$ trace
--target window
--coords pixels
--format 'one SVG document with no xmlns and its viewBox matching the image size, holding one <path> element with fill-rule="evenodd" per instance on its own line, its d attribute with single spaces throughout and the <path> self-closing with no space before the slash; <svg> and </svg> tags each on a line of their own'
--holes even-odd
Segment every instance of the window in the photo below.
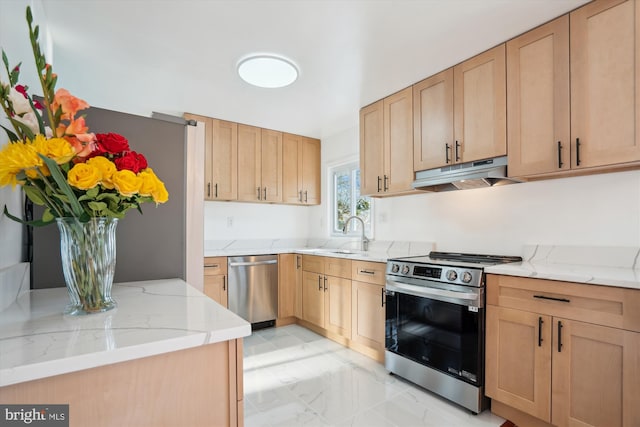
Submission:
<svg viewBox="0 0 640 427">
<path fill-rule="evenodd" d="M 338 167 L 332 169 L 332 186 L 333 192 L 332 197 L 333 201 L 332 208 L 332 229 L 331 233 L 334 235 L 343 235 L 342 230 L 347 219 L 351 216 L 358 216 L 364 221 L 365 227 L 365 233 L 367 237 L 372 238 L 373 234 L 372 224 L 373 206 L 371 198 L 367 196 L 360 196 L 360 171 L 357 163 L 352 163 Z M 362 232 L 360 222 L 356 221 L 352 221 L 349 225 L 348 234 L 360 236 Z"/>
</svg>

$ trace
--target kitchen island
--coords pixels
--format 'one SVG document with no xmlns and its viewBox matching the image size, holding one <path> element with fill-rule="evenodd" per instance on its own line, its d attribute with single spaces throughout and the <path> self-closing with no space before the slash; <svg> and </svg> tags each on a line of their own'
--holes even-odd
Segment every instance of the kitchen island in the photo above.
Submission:
<svg viewBox="0 0 640 427">
<path fill-rule="evenodd" d="M 109 312 L 79 317 L 64 316 L 62 312 L 68 300 L 66 288 L 43 289 L 22 293 L 14 303 L 0 313 L 0 401 L 4 404 L 69 404 L 70 425 L 114 426 L 211 425 L 242 425 L 242 338 L 251 334 L 250 324 L 179 279 L 160 280 L 115 284 L 112 293 L 119 307 Z"/>
</svg>

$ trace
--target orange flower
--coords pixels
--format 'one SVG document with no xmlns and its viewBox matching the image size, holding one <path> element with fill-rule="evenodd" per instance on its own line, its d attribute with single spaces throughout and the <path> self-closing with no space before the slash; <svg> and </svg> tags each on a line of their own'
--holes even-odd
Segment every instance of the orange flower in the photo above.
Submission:
<svg viewBox="0 0 640 427">
<path fill-rule="evenodd" d="M 65 136 L 64 138 L 71 144 L 77 156 L 83 158 L 88 156 L 95 149 L 95 145 L 93 142 L 85 143 L 80 140 L 75 136 Z"/>
<path fill-rule="evenodd" d="M 57 129 L 57 136 L 85 134 L 89 128 L 86 125 L 84 117 L 80 117 L 74 120 L 73 120 L 67 125 L 60 123 Z"/>
<path fill-rule="evenodd" d="M 60 89 L 55 93 L 52 105 L 53 111 L 56 111 L 60 106 L 62 110 L 61 119 L 73 121 L 76 113 L 80 110 L 88 108 L 89 104 L 85 101 L 73 96 L 65 89 Z"/>
</svg>

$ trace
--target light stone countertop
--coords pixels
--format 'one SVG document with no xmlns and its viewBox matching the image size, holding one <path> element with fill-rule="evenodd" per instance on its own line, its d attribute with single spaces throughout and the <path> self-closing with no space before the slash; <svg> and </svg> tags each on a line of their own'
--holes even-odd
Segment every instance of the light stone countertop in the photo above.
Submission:
<svg viewBox="0 0 640 427">
<path fill-rule="evenodd" d="M 62 312 L 69 299 L 66 288 L 41 289 L 22 293 L 16 301 L 0 313 L 0 387 L 8 385 L 189 348 L 245 337 L 251 334 L 251 325 L 180 279 L 166 279 L 115 284 L 112 293 L 119 307 L 108 312 L 84 316 L 64 316 Z"/>
</svg>

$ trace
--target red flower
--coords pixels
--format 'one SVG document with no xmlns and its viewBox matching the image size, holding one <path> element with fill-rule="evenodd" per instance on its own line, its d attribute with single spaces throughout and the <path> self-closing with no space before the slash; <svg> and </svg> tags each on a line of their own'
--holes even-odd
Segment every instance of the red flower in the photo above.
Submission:
<svg viewBox="0 0 640 427">
<path fill-rule="evenodd" d="M 26 87 L 22 85 L 17 85 L 13 88 L 15 88 L 17 92 L 21 93 L 25 98 L 28 98 L 27 91 L 27 87 Z"/>
<path fill-rule="evenodd" d="M 120 157 L 115 159 L 114 162 L 118 170 L 129 170 L 137 174 L 139 172 L 147 168 L 148 164 L 146 158 L 141 154 L 134 151 L 129 151 Z"/>
<path fill-rule="evenodd" d="M 105 134 L 96 134 L 97 144 L 98 148 L 101 152 L 105 152 L 113 154 L 117 154 L 123 152 L 129 151 L 129 144 L 127 139 L 120 135 L 115 133 L 109 133 Z"/>
</svg>

